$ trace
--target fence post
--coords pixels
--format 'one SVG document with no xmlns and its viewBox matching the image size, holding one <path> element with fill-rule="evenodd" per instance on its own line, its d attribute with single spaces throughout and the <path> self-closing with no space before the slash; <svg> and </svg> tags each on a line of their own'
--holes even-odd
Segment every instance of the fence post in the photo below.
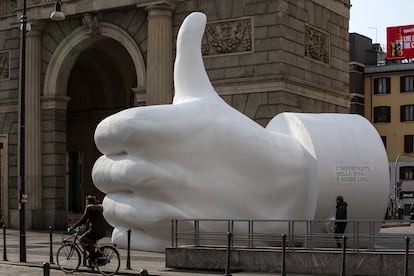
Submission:
<svg viewBox="0 0 414 276">
<path fill-rule="evenodd" d="M 199 221 L 197 218 L 194 222 L 194 242 L 195 246 L 199 246 L 200 242 L 199 244 Z"/>
<path fill-rule="evenodd" d="M 141 269 L 140 272 L 140 276 L 148 276 L 149 275 L 147 270 L 145 269 Z"/>
<path fill-rule="evenodd" d="M 286 276 L 286 234 L 282 234 L 282 261 L 281 272 L 281 276 Z"/>
<path fill-rule="evenodd" d="M 3 224 L 3 261 L 7 261 L 6 242 L 6 224 Z"/>
<path fill-rule="evenodd" d="M 131 231 L 132 230 L 128 229 L 127 234 L 127 255 L 126 268 L 127 270 L 131 270 L 131 262 L 130 249 L 131 235 Z"/>
<path fill-rule="evenodd" d="M 171 222 L 171 247 L 175 247 L 174 236 L 175 238 L 175 232 L 174 223 L 174 219 L 172 219 Z"/>
<path fill-rule="evenodd" d="M 49 276 L 50 274 L 50 264 L 48 262 L 44 262 L 46 263 L 43 263 L 43 276 Z"/>
<path fill-rule="evenodd" d="M 175 246 L 178 247 L 178 230 L 179 232 L 178 227 L 178 220 L 175 220 L 175 226 L 174 224 L 175 229 L 175 233 L 173 234 L 175 234 L 174 238 L 175 242 Z"/>
<path fill-rule="evenodd" d="M 253 222 L 254 221 L 250 220 L 248 222 L 248 246 L 249 248 L 253 248 L 253 233 L 254 229 Z"/>
<path fill-rule="evenodd" d="M 224 276 L 231 276 L 230 268 L 231 264 L 231 250 L 232 238 L 232 234 L 233 233 L 229 232 L 227 234 L 227 260 L 226 265 L 225 272 Z"/>
<path fill-rule="evenodd" d="M 54 264 L 53 255 L 53 231 L 52 226 L 49 225 L 48 230 L 49 228 L 50 244 L 50 261 L 49 259 L 50 264 Z"/>
<path fill-rule="evenodd" d="M 346 260 L 345 258 L 346 254 L 347 240 L 347 236 L 343 235 L 342 237 L 343 241 L 342 258 L 342 264 L 340 276 L 346 276 Z"/>
<path fill-rule="evenodd" d="M 406 236 L 405 239 L 406 243 L 405 254 L 405 261 L 404 276 L 408 276 L 409 275 L 408 272 L 408 267 L 409 255 L 409 251 L 410 237 Z"/>
</svg>

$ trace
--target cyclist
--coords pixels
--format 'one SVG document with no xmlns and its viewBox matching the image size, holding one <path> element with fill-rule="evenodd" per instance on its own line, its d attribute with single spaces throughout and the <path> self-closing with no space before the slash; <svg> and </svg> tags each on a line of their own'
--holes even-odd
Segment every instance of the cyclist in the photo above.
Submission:
<svg viewBox="0 0 414 276">
<path fill-rule="evenodd" d="M 69 229 L 71 230 L 79 226 L 83 225 L 87 226 L 85 233 L 81 235 L 79 239 L 80 243 L 85 249 L 88 253 L 88 258 L 92 263 L 95 258 L 95 248 L 97 241 L 105 237 L 106 231 L 106 222 L 103 216 L 103 206 L 98 203 L 96 196 L 92 195 L 87 195 L 86 198 L 86 203 L 85 210 L 82 217 Z"/>
</svg>

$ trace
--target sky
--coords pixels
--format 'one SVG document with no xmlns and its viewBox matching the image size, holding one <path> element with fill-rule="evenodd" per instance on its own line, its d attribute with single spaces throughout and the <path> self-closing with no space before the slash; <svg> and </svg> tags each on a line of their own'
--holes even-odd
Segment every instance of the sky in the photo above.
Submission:
<svg viewBox="0 0 414 276">
<path fill-rule="evenodd" d="M 373 43 L 380 43 L 385 49 L 386 41 L 386 28 L 395 26 L 414 25 L 414 0 L 351 0 L 350 18 L 349 27 L 349 32 L 355 32 L 366 36 L 372 39 Z"/>
</svg>

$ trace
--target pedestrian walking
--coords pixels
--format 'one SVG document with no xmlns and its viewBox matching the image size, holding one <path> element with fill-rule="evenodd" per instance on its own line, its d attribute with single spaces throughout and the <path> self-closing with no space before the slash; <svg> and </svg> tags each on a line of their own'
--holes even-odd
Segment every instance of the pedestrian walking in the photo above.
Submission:
<svg viewBox="0 0 414 276">
<path fill-rule="evenodd" d="M 347 219 L 347 208 L 348 204 L 344 200 L 343 196 L 339 195 L 336 198 L 336 207 L 335 224 L 335 228 L 334 232 L 337 248 L 341 248 L 342 247 L 341 243 L 341 239 L 345 231 L 347 223 L 345 220 Z"/>
</svg>

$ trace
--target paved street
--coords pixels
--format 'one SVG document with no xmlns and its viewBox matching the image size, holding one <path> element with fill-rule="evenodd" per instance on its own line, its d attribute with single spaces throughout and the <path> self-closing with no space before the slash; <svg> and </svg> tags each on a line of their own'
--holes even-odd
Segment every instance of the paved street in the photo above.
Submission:
<svg viewBox="0 0 414 276">
<path fill-rule="evenodd" d="M 43 264 L 50 261 L 50 236 L 48 231 L 40 232 L 30 231 L 26 232 L 26 239 L 27 249 L 26 251 L 27 263 L 19 263 L 19 231 L 8 229 L 6 237 L 7 261 L 3 261 L 3 238 L 0 239 L 0 275 L 11 275 L 15 276 L 36 275 L 44 275 Z M 134 250 L 131 251 L 131 269 L 126 269 L 127 250 L 119 249 L 121 260 L 121 267 L 118 275 L 138 275 L 142 269 L 146 269 L 150 275 L 170 276 L 223 275 L 225 271 L 204 271 L 184 270 L 170 269 L 165 267 L 165 257 L 163 253 L 146 252 Z M 405 223 L 400 225 L 398 223 L 392 227 L 380 229 L 382 233 L 408 235 L 414 235 L 414 224 Z M 58 269 L 55 263 L 56 252 L 61 243 L 63 237 L 61 233 L 54 233 L 52 238 L 53 240 L 53 263 L 51 263 L 50 275 L 67 275 Z M 93 272 L 82 266 L 80 271 L 71 275 L 97 275 L 97 272 Z M 268 275 L 277 275 L 269 273 L 256 273 L 238 272 L 232 274 L 237 276 Z M 104 238 L 101 243 L 110 243 L 110 238 Z M 0 231 L 0 237 L 3 237 L 2 231 Z M 287 274 L 291 276 L 295 275 Z"/>
<path fill-rule="evenodd" d="M 26 240 L 27 248 L 26 253 L 27 263 L 19 263 L 20 255 L 19 247 L 20 243 L 19 235 L 19 231 L 8 229 L 6 233 L 7 261 L 3 261 L 3 251 L 2 232 L 0 229 L 0 275 L 26 276 L 44 275 L 43 264 L 50 261 L 50 236 L 48 231 L 40 232 L 30 231 L 26 232 Z M 131 252 L 131 269 L 126 269 L 127 251 L 123 249 L 118 249 L 121 257 L 121 267 L 118 275 L 138 275 L 142 269 L 146 269 L 150 275 L 169 276 L 201 276 L 199 275 L 212 276 L 223 275 L 225 271 L 202 271 L 171 269 L 165 267 L 165 255 L 161 253 L 148 252 L 133 250 Z M 52 238 L 53 240 L 53 261 L 56 262 L 56 252 L 60 245 L 63 237 L 61 233 L 54 233 Z M 59 270 L 56 264 L 52 263 L 49 276 L 69 275 Z M 81 266 L 81 270 L 70 275 L 98 275 L 98 272 L 93 272 Z M 237 272 L 232 275 L 245 276 L 276 275 L 268 273 L 255 273 Z M 109 243 L 111 238 L 104 238 L 100 243 Z M 295 275 L 287 274 L 291 276 Z"/>
<path fill-rule="evenodd" d="M 0 245 L 0 275 L 43 275 L 43 264 L 50 261 L 50 236 L 48 231 L 41 232 L 29 231 L 26 232 L 26 263 L 20 263 L 20 244 L 19 231 L 15 230 L 7 229 L 6 234 L 6 257 L 7 261 L 3 261 L 3 232 L 0 231 L 1 240 Z M 165 266 L 165 257 L 163 253 L 146 252 L 133 250 L 131 253 L 131 269 L 126 269 L 127 255 L 127 251 L 123 249 L 118 249 L 120 254 L 121 260 L 120 275 L 136 275 L 144 268 L 153 275 L 159 275 L 169 270 Z M 51 266 L 50 275 L 66 275 L 58 269 L 56 263 L 56 253 L 61 243 L 63 236 L 61 233 L 53 233 L 52 240 L 53 240 L 52 247 L 53 252 Z M 81 271 L 72 275 L 92 275 L 97 273 L 87 273 L 91 270 L 81 266 Z M 100 243 L 110 243 L 110 238 L 103 238 Z"/>
<path fill-rule="evenodd" d="M 3 261 L 0 265 L 0 275 L 7 276 L 18 276 L 29 276 L 44 275 L 44 272 L 42 267 L 36 266 L 30 266 L 15 264 L 8 264 L 4 262 Z M 59 270 L 52 269 L 49 275 L 53 276 L 66 275 L 68 275 Z M 96 275 L 96 273 L 89 273 L 82 271 L 81 272 L 77 272 L 72 274 L 73 275 Z"/>
</svg>

